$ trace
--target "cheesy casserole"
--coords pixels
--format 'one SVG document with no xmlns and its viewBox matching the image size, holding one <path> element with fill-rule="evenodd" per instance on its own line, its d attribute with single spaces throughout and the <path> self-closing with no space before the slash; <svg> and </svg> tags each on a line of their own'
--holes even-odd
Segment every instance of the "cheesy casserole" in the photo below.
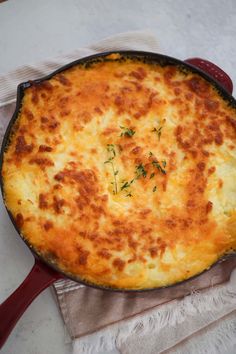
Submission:
<svg viewBox="0 0 236 354">
<path fill-rule="evenodd" d="M 235 105 L 227 101 L 211 83 L 193 70 L 176 65 L 165 65 L 122 54 L 113 53 L 105 57 L 75 65 L 41 82 L 33 82 L 25 90 L 20 111 L 12 128 L 9 142 L 4 153 L 2 172 L 5 202 L 17 225 L 23 238 L 41 255 L 57 266 L 62 272 L 75 279 L 101 286 L 123 289 L 144 289 L 171 285 L 189 278 L 207 269 L 223 255 L 236 249 L 236 114 Z"/>
</svg>

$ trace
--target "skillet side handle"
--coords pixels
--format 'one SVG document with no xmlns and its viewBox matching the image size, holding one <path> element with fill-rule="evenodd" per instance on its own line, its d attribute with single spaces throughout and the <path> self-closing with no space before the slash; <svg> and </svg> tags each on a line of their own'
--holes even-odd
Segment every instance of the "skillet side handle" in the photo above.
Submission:
<svg viewBox="0 0 236 354">
<path fill-rule="evenodd" d="M 28 275 L 21 285 L 0 305 L 0 349 L 4 344 L 9 335 L 17 322 L 21 316 L 37 295 L 55 281 L 61 278 L 60 274 L 50 268 L 44 264 L 39 260 L 36 259 L 33 267 Z"/>
<path fill-rule="evenodd" d="M 217 81 L 220 85 L 224 87 L 228 93 L 232 94 L 233 90 L 233 84 L 231 78 L 221 69 L 216 65 L 211 62 L 204 59 L 198 58 L 190 58 L 186 60 L 185 61 L 185 62 L 194 66 L 200 69 L 208 74 Z"/>
</svg>

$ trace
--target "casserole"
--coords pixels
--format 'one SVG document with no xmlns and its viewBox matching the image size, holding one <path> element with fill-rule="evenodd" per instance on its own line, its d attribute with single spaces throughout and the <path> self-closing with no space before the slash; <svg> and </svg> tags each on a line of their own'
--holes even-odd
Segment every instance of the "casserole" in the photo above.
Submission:
<svg viewBox="0 0 236 354">
<path fill-rule="evenodd" d="M 17 109 L 6 133 L 2 150 L 2 190 L 7 209 L 21 236 L 36 254 L 54 269 L 75 280 L 100 287 L 121 290 L 144 290 L 173 285 L 201 273 L 222 257 L 233 252 L 235 248 L 235 189 L 234 185 L 235 167 L 235 101 L 217 82 L 192 66 L 172 58 L 156 54 L 139 52 L 113 52 L 85 58 L 64 68 L 44 79 L 20 85 Z"/>
</svg>

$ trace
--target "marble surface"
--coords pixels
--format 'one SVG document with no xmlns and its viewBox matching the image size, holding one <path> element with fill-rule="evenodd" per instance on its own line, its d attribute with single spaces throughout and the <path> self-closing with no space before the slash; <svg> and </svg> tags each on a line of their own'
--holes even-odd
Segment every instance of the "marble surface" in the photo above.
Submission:
<svg viewBox="0 0 236 354">
<path fill-rule="evenodd" d="M 6 73 L 20 65 L 39 61 L 45 58 L 57 56 L 116 33 L 132 30 L 150 29 L 158 37 L 162 52 L 181 59 L 198 56 L 211 60 L 217 64 L 229 74 L 236 84 L 236 77 L 235 64 L 236 58 L 236 2 L 232 0 L 197 0 L 147 0 L 66 0 L 12 0 L 0 4 L 0 74 Z M 66 338 L 62 321 L 50 289 L 47 289 L 35 300 L 22 317 L 9 338 L 1 353 L 6 354 L 66 354 L 71 352 L 71 344 L 65 344 Z M 23 281 L 33 264 L 33 258 L 30 252 L 16 234 L 2 205 L 0 211 L 1 228 L 0 239 L 0 303 Z"/>
</svg>

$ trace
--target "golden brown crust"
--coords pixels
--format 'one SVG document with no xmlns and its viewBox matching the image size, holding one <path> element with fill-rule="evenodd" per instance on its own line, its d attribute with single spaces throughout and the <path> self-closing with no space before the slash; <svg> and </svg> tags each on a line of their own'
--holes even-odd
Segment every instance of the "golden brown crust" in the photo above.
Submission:
<svg viewBox="0 0 236 354">
<path fill-rule="evenodd" d="M 161 66 L 129 59 L 121 61 L 99 62 L 87 67 L 77 65 L 39 84 L 34 84 L 26 90 L 22 105 L 9 146 L 4 156 L 3 174 L 6 203 L 24 237 L 43 255 L 50 254 L 65 272 L 97 284 L 119 288 L 135 289 L 169 285 L 188 278 L 206 269 L 221 256 L 236 246 L 236 233 L 232 230 L 235 223 L 236 188 L 234 183 L 236 175 L 236 113 L 208 82 L 196 74 L 184 72 L 173 66 Z"/>
</svg>

